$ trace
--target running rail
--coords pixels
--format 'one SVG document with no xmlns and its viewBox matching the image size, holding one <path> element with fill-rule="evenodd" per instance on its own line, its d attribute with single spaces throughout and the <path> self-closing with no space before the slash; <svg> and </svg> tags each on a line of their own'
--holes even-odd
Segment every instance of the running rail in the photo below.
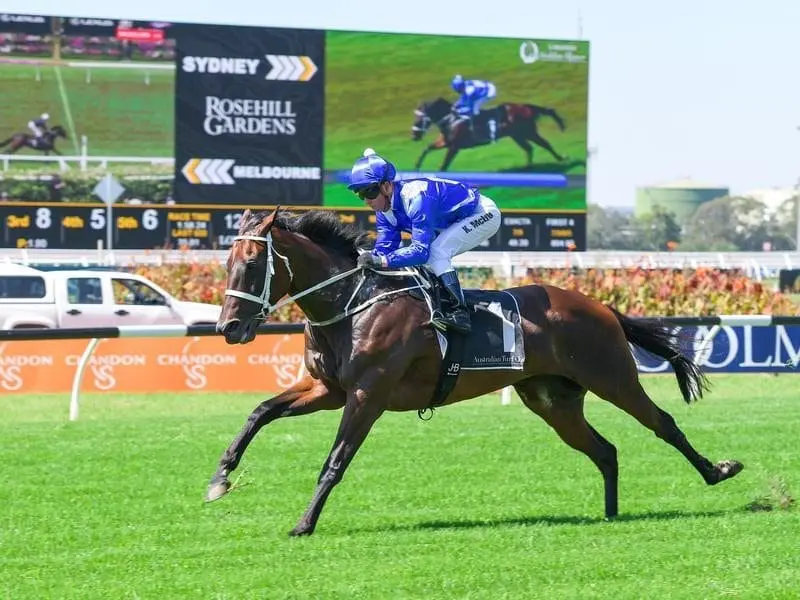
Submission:
<svg viewBox="0 0 800 600">
<path fill-rule="evenodd" d="M 69 417 L 72 422 L 78 419 L 80 390 L 84 372 L 100 340 L 114 338 L 148 338 L 207 337 L 220 335 L 213 325 L 173 325 L 141 326 L 131 325 L 127 326 L 92 328 L 37 329 L 0 330 L 0 341 L 65 340 L 88 339 L 89 341 L 78 363 L 71 388 Z M 701 317 L 664 317 L 660 319 L 665 325 L 678 326 L 705 326 L 711 328 L 703 339 L 697 351 L 702 352 L 723 327 L 748 326 L 758 327 L 787 326 L 800 326 L 800 316 L 744 315 L 722 315 Z M 306 323 L 299 323 L 266 323 L 258 327 L 257 332 L 261 334 L 284 334 L 303 333 Z M 512 387 L 506 387 L 501 390 L 501 404 L 506 405 L 511 403 Z"/>
</svg>

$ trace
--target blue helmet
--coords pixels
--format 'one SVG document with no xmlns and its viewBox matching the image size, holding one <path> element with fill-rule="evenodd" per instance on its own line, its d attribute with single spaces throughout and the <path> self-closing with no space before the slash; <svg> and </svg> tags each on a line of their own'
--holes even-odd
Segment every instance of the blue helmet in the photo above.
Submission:
<svg viewBox="0 0 800 600">
<path fill-rule="evenodd" d="M 396 178 L 397 170 L 393 164 L 378 155 L 371 149 L 367 149 L 362 156 L 353 165 L 350 178 L 351 183 L 348 185 L 348 189 L 354 190 L 385 182 L 391 182 Z"/>
<path fill-rule="evenodd" d="M 453 90 L 459 93 L 463 92 L 465 84 L 464 79 L 460 74 L 456 74 L 453 78 L 451 82 L 451 86 Z"/>
</svg>

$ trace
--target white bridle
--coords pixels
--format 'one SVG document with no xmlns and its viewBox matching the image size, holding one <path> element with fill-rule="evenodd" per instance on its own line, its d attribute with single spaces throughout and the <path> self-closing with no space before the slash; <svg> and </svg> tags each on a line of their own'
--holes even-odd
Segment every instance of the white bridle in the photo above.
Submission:
<svg viewBox="0 0 800 600">
<path fill-rule="evenodd" d="M 275 273 L 273 254 L 282 259 L 289 275 L 290 283 L 294 280 L 288 257 L 281 254 L 275 249 L 270 231 L 265 236 L 245 235 L 238 235 L 233 238 L 233 242 L 240 240 L 249 240 L 264 243 L 266 247 L 267 257 L 267 267 L 265 273 L 265 282 L 260 296 L 227 288 L 224 296 L 232 296 L 261 305 L 261 312 L 255 317 L 264 321 L 270 313 L 296 300 L 326 287 L 363 270 L 360 266 L 337 274 L 294 295 L 289 296 L 273 305 L 269 301 L 272 277 Z M 330 319 L 318 322 L 308 321 L 309 325 L 320 326 L 332 324 L 361 311 L 384 297 L 413 289 L 429 288 L 430 286 L 413 270 L 402 269 L 390 271 L 377 271 L 384 275 L 402 277 L 411 277 L 416 281 L 417 285 L 389 291 L 375 296 L 352 309 L 350 307 L 365 279 L 363 275 L 361 280 L 355 288 L 343 312 Z"/>
</svg>

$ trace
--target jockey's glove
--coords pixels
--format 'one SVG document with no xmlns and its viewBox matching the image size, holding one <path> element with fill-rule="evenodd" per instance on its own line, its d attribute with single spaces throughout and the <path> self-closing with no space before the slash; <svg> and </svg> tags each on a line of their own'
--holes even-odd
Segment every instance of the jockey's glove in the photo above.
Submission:
<svg viewBox="0 0 800 600">
<path fill-rule="evenodd" d="M 362 268 L 366 268 L 370 267 L 375 268 L 384 268 L 388 265 L 385 257 L 366 252 L 359 255 L 357 261 L 357 265 Z"/>
</svg>

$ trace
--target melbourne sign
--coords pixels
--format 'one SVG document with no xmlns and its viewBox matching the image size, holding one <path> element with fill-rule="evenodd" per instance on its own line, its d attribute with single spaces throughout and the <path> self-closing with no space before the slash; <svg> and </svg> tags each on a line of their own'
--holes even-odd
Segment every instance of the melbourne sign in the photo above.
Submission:
<svg viewBox="0 0 800 600">
<path fill-rule="evenodd" d="M 679 329 L 680 338 L 685 341 L 685 347 L 693 351 L 695 359 L 706 372 L 755 373 L 767 372 L 778 373 L 800 373 L 800 326 L 783 326 L 765 327 L 743 326 L 723 326 L 709 343 L 704 343 L 710 331 L 711 327 L 690 327 Z M 641 373 L 671 372 L 668 363 L 636 348 L 634 352 Z"/>
<path fill-rule="evenodd" d="M 317 205 L 322 204 L 322 184 L 324 88 L 324 31 L 216 26 L 184 26 L 177 37 L 175 152 L 176 157 L 175 192 L 177 201 L 187 203 L 207 203 Z"/>
</svg>

